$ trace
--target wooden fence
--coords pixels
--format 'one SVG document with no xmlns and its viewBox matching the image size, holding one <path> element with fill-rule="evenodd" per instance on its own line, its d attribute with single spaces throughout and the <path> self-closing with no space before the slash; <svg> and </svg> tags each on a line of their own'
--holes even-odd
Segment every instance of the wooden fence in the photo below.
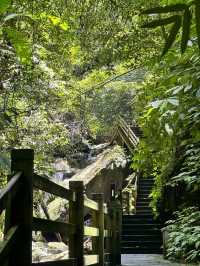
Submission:
<svg viewBox="0 0 200 266">
<path fill-rule="evenodd" d="M 92 200 L 87 198 L 84 192 L 84 186 L 82 181 L 74 181 L 69 183 L 69 190 L 49 180 L 34 173 L 34 150 L 13 150 L 11 154 L 11 168 L 12 176 L 9 178 L 7 186 L 0 191 L 0 216 L 4 210 L 6 211 L 5 220 L 5 238 L 0 248 L 0 265 L 11 266 L 28 266 L 32 265 L 39 266 L 60 266 L 75 265 L 79 266 L 96 265 L 111 265 L 113 266 L 121 264 L 120 244 L 121 208 L 120 204 L 115 198 L 115 194 L 114 187 L 111 187 L 111 200 L 109 204 L 105 204 L 103 194 L 94 194 Z M 68 238 L 69 252 L 69 259 L 60 261 L 32 263 L 32 231 L 60 233 Z M 62 198 L 69 201 L 69 220 L 67 223 L 33 217 L 33 189 L 38 189 Z M 85 236 L 91 237 L 92 241 L 92 250 L 90 254 L 85 254 L 84 245 Z M 90 210 L 92 217 L 92 226 L 85 226 L 84 221 L 84 214 Z"/>
</svg>

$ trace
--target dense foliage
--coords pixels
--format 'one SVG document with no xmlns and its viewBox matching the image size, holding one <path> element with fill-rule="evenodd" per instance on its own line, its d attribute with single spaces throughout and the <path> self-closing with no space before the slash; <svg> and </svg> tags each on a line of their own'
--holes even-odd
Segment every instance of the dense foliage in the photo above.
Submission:
<svg viewBox="0 0 200 266">
<path fill-rule="evenodd" d="M 199 18 L 200 10 L 199 1 L 165 0 L 158 1 L 130 0 L 101 1 L 93 0 L 85 1 L 61 0 L 51 1 L 15 0 L 0 0 L 0 7 L 0 141 L 0 186 L 4 186 L 6 173 L 9 169 L 9 153 L 12 148 L 33 148 L 36 153 L 36 169 L 48 175 L 52 172 L 50 164 L 55 158 L 70 156 L 77 148 L 77 144 L 87 137 L 90 141 L 98 137 L 108 135 L 117 116 L 121 115 L 128 121 L 136 119 L 142 130 L 144 135 L 133 157 L 132 167 L 146 176 L 155 176 L 155 185 L 152 195 L 152 206 L 157 216 L 162 210 L 169 215 L 175 210 L 200 205 L 199 193 L 200 189 L 200 95 Z M 193 258 L 195 252 L 194 245 L 177 256 L 175 250 L 169 250 L 169 256 L 183 257 L 189 260 L 198 259 L 198 254 Z M 177 242 L 176 248 L 180 249 L 182 242 Z M 178 51 L 180 42 L 183 55 Z M 164 44 L 163 57 L 159 59 Z M 142 25 L 152 29 L 141 28 Z"/>
<path fill-rule="evenodd" d="M 168 257 L 172 259 L 183 259 L 186 261 L 198 262 L 200 259 L 200 210 L 193 208 L 188 208 L 175 213 L 175 219 L 168 221 L 166 229 L 169 232 L 167 244 L 168 248 Z"/>
</svg>

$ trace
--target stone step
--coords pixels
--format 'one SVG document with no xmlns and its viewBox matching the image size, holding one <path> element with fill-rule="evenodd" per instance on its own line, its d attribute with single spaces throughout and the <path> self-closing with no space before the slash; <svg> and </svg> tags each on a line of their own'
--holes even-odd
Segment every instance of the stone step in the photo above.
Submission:
<svg viewBox="0 0 200 266">
<path fill-rule="evenodd" d="M 139 239 L 151 241 L 152 240 L 157 240 L 161 242 L 162 242 L 161 239 L 161 232 L 160 232 L 156 234 L 155 233 L 146 235 L 147 234 L 141 233 L 143 234 L 128 235 L 130 234 L 126 235 L 123 235 L 122 238 L 122 242 L 125 241 L 135 241 Z"/>
<path fill-rule="evenodd" d="M 128 225 L 131 224 L 129 225 L 134 225 L 135 223 L 140 224 L 140 223 L 145 224 L 157 224 L 157 221 L 152 220 L 154 219 L 148 218 L 150 219 L 144 218 L 133 218 L 135 219 L 131 219 L 123 220 L 122 222 L 122 226 L 124 226 L 128 224 Z"/>
<path fill-rule="evenodd" d="M 155 223 L 151 224 L 143 223 L 145 224 L 141 223 L 136 223 L 132 224 L 124 224 L 122 228 L 122 230 L 126 230 L 128 229 L 137 230 L 135 229 L 139 230 L 144 231 L 142 230 L 149 229 L 160 228 L 162 227 L 161 224 Z"/>
<path fill-rule="evenodd" d="M 122 247 L 121 250 L 121 254 L 161 254 L 163 253 L 162 248 L 156 248 L 152 249 L 154 248 L 138 247 L 134 247 L 136 248 L 130 247 Z"/>
</svg>

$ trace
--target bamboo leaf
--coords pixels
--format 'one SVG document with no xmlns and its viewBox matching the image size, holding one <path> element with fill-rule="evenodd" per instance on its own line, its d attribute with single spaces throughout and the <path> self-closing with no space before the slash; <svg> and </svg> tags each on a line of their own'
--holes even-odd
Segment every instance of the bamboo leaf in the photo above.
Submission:
<svg viewBox="0 0 200 266">
<path fill-rule="evenodd" d="M 184 13 L 183 22 L 183 29 L 181 45 L 181 52 L 184 53 L 187 47 L 187 44 L 190 37 L 190 31 L 192 15 L 190 10 L 188 9 L 190 8 L 187 8 Z"/>
<path fill-rule="evenodd" d="M 198 0 L 196 0 L 194 1 L 195 5 L 195 10 L 196 24 L 196 28 L 198 40 L 198 45 L 200 50 L 200 1 Z"/>
<path fill-rule="evenodd" d="M 172 27 L 170 34 L 165 44 L 165 46 L 163 50 L 162 56 L 164 56 L 172 46 L 175 40 L 179 30 L 180 29 L 182 20 L 180 16 L 177 16 L 176 20 L 173 26 Z"/>
<path fill-rule="evenodd" d="M 3 14 L 5 11 L 6 13 L 6 11 L 9 7 L 11 4 L 11 0 L 0 0 L 0 14 Z"/>
<path fill-rule="evenodd" d="M 149 9 L 143 11 L 142 14 L 160 14 L 165 13 L 176 12 L 183 11 L 189 7 L 185 4 L 176 4 L 174 5 L 170 5 L 162 7 L 157 7 Z"/>
<path fill-rule="evenodd" d="M 175 16 L 172 16 L 168 18 L 155 20 L 147 23 L 143 25 L 142 24 L 142 28 L 154 28 L 160 26 L 167 25 L 173 23 L 175 23 L 179 18 L 179 16 L 177 15 L 173 15 Z"/>
</svg>

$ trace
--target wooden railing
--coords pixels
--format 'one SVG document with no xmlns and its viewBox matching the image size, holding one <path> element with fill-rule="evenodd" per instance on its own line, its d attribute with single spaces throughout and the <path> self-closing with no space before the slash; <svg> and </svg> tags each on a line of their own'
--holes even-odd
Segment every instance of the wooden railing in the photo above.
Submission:
<svg viewBox="0 0 200 266">
<path fill-rule="evenodd" d="M 123 187 L 122 194 L 122 198 L 123 214 L 132 214 L 136 213 L 136 207 L 138 188 L 138 175 L 136 172 L 129 177 L 130 178 L 128 181 L 128 182 L 124 188 Z"/>
<path fill-rule="evenodd" d="M 112 142 L 117 139 L 120 138 L 122 143 L 125 143 L 128 148 L 132 153 L 139 142 L 139 139 L 134 133 L 130 126 L 120 117 L 119 117 L 114 128 L 114 130 Z"/>
<path fill-rule="evenodd" d="M 34 163 L 34 154 L 33 150 L 13 150 L 11 154 L 11 170 L 12 174 L 7 185 L 0 193 L 0 216 L 3 210 L 6 210 L 5 225 L 5 238 L 0 248 L 0 265 L 4 266 L 28 266 L 32 265 L 39 266 L 60 266 L 75 265 L 79 266 L 96 265 L 103 266 L 106 262 L 113 266 L 121 264 L 120 243 L 121 213 L 121 207 L 119 202 L 115 198 L 115 194 L 114 187 L 111 188 L 111 200 L 108 205 L 104 203 L 104 198 L 103 194 L 94 194 L 92 200 L 87 198 L 84 192 L 84 186 L 82 181 L 74 181 L 69 183 L 69 190 L 47 179 L 34 173 L 33 169 Z M 68 238 L 69 252 L 69 259 L 65 260 L 49 262 L 32 263 L 32 231 L 39 231 L 60 233 Z M 69 201 L 69 220 L 67 223 L 33 217 L 33 189 L 38 189 L 62 198 Z M 84 236 L 88 236 L 92 238 L 92 250 L 90 254 L 85 254 L 84 247 Z M 84 221 L 85 212 L 90 210 L 92 217 L 92 222 L 91 226 L 85 226 Z"/>
</svg>

